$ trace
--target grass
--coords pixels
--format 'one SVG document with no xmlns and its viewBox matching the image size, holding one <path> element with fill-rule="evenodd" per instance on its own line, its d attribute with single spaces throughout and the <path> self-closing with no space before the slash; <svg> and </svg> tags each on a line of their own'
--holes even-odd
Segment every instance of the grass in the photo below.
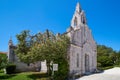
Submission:
<svg viewBox="0 0 120 80">
<path fill-rule="evenodd" d="M 0 73 L 4 73 L 4 72 L 3 68 L 1 71 L 0 69 Z"/>
<path fill-rule="evenodd" d="M 0 80 L 49 80 L 48 76 L 46 75 L 48 74 L 37 72 L 26 72 L 22 73 L 10 74 L 4 74 L 1 70 L 0 72 Z"/>
</svg>

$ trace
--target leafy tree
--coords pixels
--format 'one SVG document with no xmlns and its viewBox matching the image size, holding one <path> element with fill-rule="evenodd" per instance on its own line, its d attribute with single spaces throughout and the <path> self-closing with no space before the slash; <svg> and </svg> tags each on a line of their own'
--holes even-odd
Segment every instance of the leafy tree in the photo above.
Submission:
<svg viewBox="0 0 120 80">
<path fill-rule="evenodd" d="M 54 60 L 55 63 L 58 63 L 59 67 L 58 68 L 58 72 L 55 72 L 54 79 L 57 80 L 65 80 L 67 78 L 69 69 L 68 58 L 67 52 L 69 47 L 69 38 L 65 36 L 61 36 L 63 37 L 60 36 L 59 40 L 58 40 L 56 44 L 58 44 L 56 46 L 56 50 L 59 50 L 57 51 L 56 52 L 56 56 L 57 56 Z M 58 47 L 57 48 L 57 46 L 58 46 Z"/>
<path fill-rule="evenodd" d="M 104 45 L 98 45 L 97 48 L 97 59 L 98 67 L 102 68 L 105 67 L 114 66 L 119 63 L 120 57 L 118 53 L 111 48 Z"/>
<path fill-rule="evenodd" d="M 17 48 L 15 51 L 15 52 L 19 58 L 20 60 L 21 61 L 26 63 L 29 64 L 31 60 L 29 56 L 28 57 L 29 54 L 28 53 L 30 50 L 31 45 L 31 41 L 29 31 L 25 30 L 23 31 L 19 34 L 16 35 L 18 41 Z"/>
<path fill-rule="evenodd" d="M 0 69 L 2 69 L 6 67 L 7 65 L 7 58 L 6 54 L 0 53 Z"/>
<path fill-rule="evenodd" d="M 50 71 L 50 62 L 53 61 L 54 63 L 58 63 L 59 67 L 58 73 L 55 73 L 61 75 L 61 77 L 64 76 L 64 79 L 68 73 L 68 69 L 69 67 L 68 62 L 67 51 L 69 44 L 69 38 L 67 36 L 63 36 L 59 35 L 60 36 L 55 36 L 53 33 L 48 30 L 45 31 L 47 32 L 42 33 L 38 33 L 34 35 L 31 35 L 30 36 L 29 31 L 24 31 L 21 33 L 17 35 L 18 43 L 17 47 L 16 52 L 17 53 L 20 60 L 26 63 L 33 63 L 37 61 L 41 61 L 46 60 L 47 62 L 48 73 L 49 75 L 51 74 Z"/>
<path fill-rule="evenodd" d="M 43 57 L 41 59 L 48 61 L 47 62 L 48 74 L 50 74 L 50 62 L 52 61 L 59 64 L 60 65 L 64 65 L 64 62 L 67 68 L 67 71 L 65 72 L 68 72 L 68 66 L 67 62 L 68 64 L 67 58 L 68 60 L 67 55 L 67 51 L 69 43 L 69 38 L 65 36 L 57 36 L 57 37 L 51 32 L 47 30 L 46 32 L 41 35 L 40 33 L 38 37 L 37 35 L 37 39 L 41 39 L 37 41 L 39 41 L 40 42 L 36 42 L 39 47 L 37 47 L 39 50 L 38 49 L 39 57 Z M 64 60 L 63 63 L 58 61 L 63 60 Z M 61 76 L 62 74 L 63 73 L 66 71 L 63 72 L 62 70 Z M 32 47 L 35 48 L 35 47 L 36 46 Z M 58 72 L 60 72 L 59 70 Z M 64 68 L 65 70 L 65 67 Z"/>
<path fill-rule="evenodd" d="M 98 58 L 98 62 L 99 62 L 101 67 L 113 66 L 112 60 L 107 56 L 102 56 Z"/>
<path fill-rule="evenodd" d="M 116 54 L 116 60 L 115 64 L 119 66 L 120 66 L 120 52 L 119 50 Z"/>
</svg>

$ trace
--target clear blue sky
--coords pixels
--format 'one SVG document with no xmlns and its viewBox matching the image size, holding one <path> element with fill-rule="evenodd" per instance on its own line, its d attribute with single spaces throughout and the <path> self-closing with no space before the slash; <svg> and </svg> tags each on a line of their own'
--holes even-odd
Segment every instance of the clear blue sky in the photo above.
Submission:
<svg viewBox="0 0 120 80">
<path fill-rule="evenodd" d="M 120 50 L 120 0 L 0 0 L 0 51 L 7 51 L 8 49 L 8 42 L 10 38 L 11 35 L 12 37 L 15 45 L 17 41 L 15 36 L 23 30 L 31 30 L 32 33 L 36 33 L 40 31 L 42 32 L 48 29 L 56 33 L 58 32 L 62 33 L 66 31 L 66 29 L 70 26 L 70 22 L 74 12 L 77 1 L 78 3 L 79 1 L 86 14 L 87 19 L 88 23 L 89 26 L 92 31 L 94 38 L 98 44 L 103 44 L 113 48 L 115 50 Z"/>
</svg>

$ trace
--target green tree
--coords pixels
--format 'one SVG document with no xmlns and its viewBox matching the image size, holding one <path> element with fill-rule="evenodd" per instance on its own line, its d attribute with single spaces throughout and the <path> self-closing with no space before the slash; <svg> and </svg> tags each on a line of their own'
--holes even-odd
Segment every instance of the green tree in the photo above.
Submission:
<svg viewBox="0 0 120 80">
<path fill-rule="evenodd" d="M 38 49 L 39 56 L 42 59 L 47 61 L 48 74 L 50 75 L 50 62 L 53 61 L 54 63 L 58 63 L 59 66 L 60 64 L 59 68 L 61 68 L 58 72 L 62 71 L 61 72 L 61 74 L 63 77 L 62 72 L 64 75 L 67 74 L 68 70 L 68 66 L 69 68 L 68 63 L 67 51 L 69 44 L 69 38 L 66 36 L 57 36 L 57 37 L 51 32 L 47 30 L 46 32 L 41 35 L 42 34 L 37 35 L 37 38 L 35 38 L 39 41 L 37 42 L 36 42 L 38 47 L 37 47 L 39 50 Z M 32 52 L 31 54 L 36 50 L 34 49 L 30 52 Z M 35 45 L 33 48 L 37 48 L 36 47 Z M 65 71 L 66 68 L 66 73 L 64 73 Z M 62 61 L 64 62 L 60 62 L 60 60 Z M 60 66 L 62 65 L 65 67 Z M 65 69 L 64 70 L 64 71 L 61 70 Z"/>
<path fill-rule="evenodd" d="M 6 67 L 8 62 L 7 59 L 7 58 L 6 54 L 0 53 L 0 69 L 2 69 Z"/>
<path fill-rule="evenodd" d="M 116 54 L 116 60 L 115 64 L 119 66 L 120 66 L 120 52 L 119 50 Z"/>
<path fill-rule="evenodd" d="M 16 35 L 18 41 L 17 48 L 15 51 L 15 52 L 19 58 L 20 60 L 20 61 L 24 62 L 28 64 L 31 62 L 31 58 L 27 55 L 30 55 L 28 54 L 30 50 L 31 44 L 31 40 L 29 31 L 25 30 L 23 31 L 19 34 Z"/>
<path fill-rule="evenodd" d="M 68 57 L 67 50 L 68 52 L 69 45 L 70 41 L 69 43 L 69 38 L 66 36 L 60 36 L 60 37 L 56 43 L 56 47 L 55 45 L 56 50 L 59 50 L 57 51 L 56 52 L 56 56 L 57 56 L 54 60 L 55 63 L 58 63 L 59 67 L 58 68 L 58 73 L 56 70 L 54 77 L 55 80 L 65 80 L 67 78 L 69 70 L 69 66 L 68 61 L 69 60 Z"/>
<path fill-rule="evenodd" d="M 17 35 L 18 44 L 17 45 L 16 54 L 17 52 L 19 59 L 20 57 L 20 60 L 26 63 L 33 63 L 37 61 L 41 61 L 46 60 L 47 62 L 48 73 L 49 75 L 51 74 L 50 71 L 50 62 L 52 61 L 54 63 L 58 63 L 59 67 L 59 69 L 57 73 L 55 74 L 59 77 L 57 74 L 61 75 L 61 78 L 63 75 L 65 79 L 66 75 L 67 77 L 69 65 L 68 64 L 68 59 L 67 52 L 69 44 L 69 42 L 70 42 L 68 37 L 64 35 L 65 36 L 58 35 L 60 36 L 55 36 L 53 33 L 48 30 L 45 31 L 47 32 L 42 33 L 38 33 L 34 35 L 31 35 L 30 36 L 29 31 L 24 31 L 21 33 Z M 54 77 L 56 78 L 55 75 Z M 58 78 L 57 80 L 59 80 Z"/>
<path fill-rule="evenodd" d="M 101 68 L 112 66 L 116 66 L 114 65 L 118 64 L 119 58 L 118 53 L 111 48 L 104 45 L 98 45 L 97 48 L 97 59 L 98 67 Z"/>
</svg>

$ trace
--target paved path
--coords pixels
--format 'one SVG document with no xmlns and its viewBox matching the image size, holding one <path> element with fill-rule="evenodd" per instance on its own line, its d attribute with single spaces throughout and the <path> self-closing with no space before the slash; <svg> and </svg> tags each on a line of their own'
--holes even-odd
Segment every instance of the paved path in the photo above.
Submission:
<svg viewBox="0 0 120 80">
<path fill-rule="evenodd" d="M 75 80 L 120 80 L 120 68 L 116 68 L 118 67 L 114 68 L 111 69 L 107 70 L 106 70 L 102 73 L 89 75 L 87 76 L 82 77 L 78 79 Z"/>
</svg>

